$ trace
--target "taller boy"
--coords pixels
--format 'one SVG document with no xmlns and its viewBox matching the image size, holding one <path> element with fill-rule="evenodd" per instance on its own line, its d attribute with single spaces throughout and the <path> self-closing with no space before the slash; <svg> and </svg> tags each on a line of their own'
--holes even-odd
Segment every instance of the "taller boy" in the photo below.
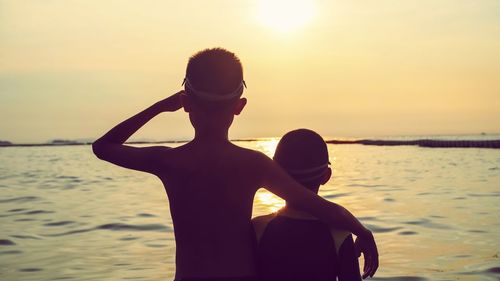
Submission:
<svg viewBox="0 0 500 281">
<path fill-rule="evenodd" d="M 252 280 L 256 274 L 253 247 L 254 239 L 251 223 L 251 217 L 254 194 L 259 188 L 264 187 L 299 208 L 338 228 L 346 229 L 359 236 L 370 276 L 374 274 L 378 266 L 378 254 L 372 233 L 361 225 L 358 220 L 344 208 L 321 198 L 298 184 L 270 159 L 262 153 L 236 146 L 228 140 L 228 130 L 235 116 L 240 114 L 246 103 L 246 99 L 241 97 L 245 86 L 241 63 L 234 54 L 221 48 L 204 50 L 194 55 L 188 62 L 184 84 L 185 90 L 172 95 L 117 125 L 93 144 L 94 152 L 99 158 L 126 168 L 147 172 L 158 176 L 163 183 L 169 200 L 176 241 L 176 280 Z M 147 122 L 160 113 L 178 111 L 181 107 L 186 111 L 195 130 L 195 138 L 187 144 L 174 148 L 157 146 L 140 148 L 124 145 L 125 141 Z"/>
</svg>

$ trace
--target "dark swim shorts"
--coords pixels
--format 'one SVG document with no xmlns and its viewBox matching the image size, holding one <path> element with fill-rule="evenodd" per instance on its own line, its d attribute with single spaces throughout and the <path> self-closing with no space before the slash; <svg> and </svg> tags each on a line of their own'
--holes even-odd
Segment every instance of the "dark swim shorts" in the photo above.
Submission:
<svg viewBox="0 0 500 281">
<path fill-rule="evenodd" d="M 256 277 L 222 277 L 220 278 L 192 278 L 176 279 L 173 281 L 258 281 L 258 278 Z"/>
</svg>

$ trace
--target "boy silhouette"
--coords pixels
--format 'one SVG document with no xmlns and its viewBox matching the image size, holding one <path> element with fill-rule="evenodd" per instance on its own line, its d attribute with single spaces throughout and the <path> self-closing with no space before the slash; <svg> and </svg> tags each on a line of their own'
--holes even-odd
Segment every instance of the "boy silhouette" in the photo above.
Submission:
<svg viewBox="0 0 500 281">
<path fill-rule="evenodd" d="M 255 192 L 262 187 L 293 203 L 296 207 L 312 214 L 333 226 L 346 229 L 361 237 L 361 244 L 373 274 L 378 266 L 378 254 L 372 233 L 360 224 L 358 220 L 344 208 L 321 198 L 298 184 L 270 159 L 262 153 L 236 146 L 228 140 L 228 130 L 235 116 L 240 114 L 246 103 L 246 98 L 241 98 L 245 85 L 241 63 L 235 54 L 220 48 L 202 50 L 189 59 L 183 84 L 185 89 L 153 105 L 119 124 L 93 143 L 93 150 L 98 158 L 126 168 L 147 172 L 157 176 L 163 183 L 168 197 L 176 242 L 176 280 L 255 280 L 256 272 L 254 256 L 254 237 L 251 222 L 252 205 Z M 125 141 L 152 118 L 161 113 L 177 111 L 182 108 L 186 111 L 195 130 L 194 140 L 175 148 L 155 146 L 141 148 L 125 145 Z"/>
<path fill-rule="evenodd" d="M 277 212 L 268 215 L 257 217 L 252 220 L 258 241 L 256 258 L 257 262 L 257 270 L 261 281 L 294 280 L 323 281 L 352 281 L 361 280 L 359 269 L 358 256 L 355 251 L 352 236 L 348 231 L 335 229 L 307 213 L 294 206 L 293 202 L 287 202 L 286 206 Z M 329 161 L 327 146 L 322 137 L 313 131 L 305 129 L 298 129 L 285 134 L 281 139 L 277 147 L 274 157 L 275 162 L 306 188 L 315 193 L 319 190 L 320 185 L 327 183 L 332 174 L 332 170 L 328 167 Z"/>
</svg>

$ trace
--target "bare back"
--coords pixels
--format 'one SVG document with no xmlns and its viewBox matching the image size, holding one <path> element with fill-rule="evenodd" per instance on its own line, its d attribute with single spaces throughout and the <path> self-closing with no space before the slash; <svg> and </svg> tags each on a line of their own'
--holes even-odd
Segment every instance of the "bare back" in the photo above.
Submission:
<svg viewBox="0 0 500 281">
<path fill-rule="evenodd" d="M 164 184 L 169 199 L 171 215 L 173 220 L 177 246 L 176 261 L 176 278 L 197 277 L 249 276 L 255 274 L 255 270 L 253 250 L 254 238 L 251 226 L 251 218 L 253 198 L 257 189 L 261 186 L 261 180 L 255 168 L 262 157 L 260 153 L 239 147 L 229 143 L 219 144 L 211 146 L 197 144 L 193 142 L 164 152 L 168 155 L 157 174 Z"/>
</svg>

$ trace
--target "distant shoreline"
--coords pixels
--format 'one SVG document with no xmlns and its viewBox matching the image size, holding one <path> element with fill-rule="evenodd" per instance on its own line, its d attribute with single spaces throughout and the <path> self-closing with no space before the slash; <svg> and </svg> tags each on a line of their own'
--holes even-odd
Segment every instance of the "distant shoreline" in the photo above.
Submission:
<svg viewBox="0 0 500 281">
<path fill-rule="evenodd" d="M 430 148 L 487 148 L 500 149 L 500 139 L 484 140 L 446 140 L 426 139 L 404 140 L 392 140 L 370 139 L 344 140 L 332 139 L 334 140 L 326 140 L 326 143 L 331 144 L 343 145 L 344 144 L 356 144 L 378 146 L 416 146 Z M 56 141 L 48 143 L 31 143 L 19 144 L 7 142 L 0 142 L 0 147 L 41 147 L 64 146 L 76 146 L 91 145 L 93 142 L 63 141 Z M 185 143 L 189 141 L 185 140 L 179 140 L 177 141 L 137 141 L 127 142 L 127 144 L 155 144 L 178 143 Z M 250 142 L 264 140 L 257 138 L 252 139 L 234 139 L 231 141 L 246 141 Z"/>
</svg>

